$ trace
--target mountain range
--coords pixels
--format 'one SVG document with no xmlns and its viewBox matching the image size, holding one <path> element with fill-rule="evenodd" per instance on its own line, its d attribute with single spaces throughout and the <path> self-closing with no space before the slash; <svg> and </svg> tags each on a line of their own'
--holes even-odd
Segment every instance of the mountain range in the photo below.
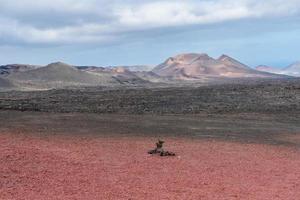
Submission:
<svg viewBox="0 0 300 200">
<path fill-rule="evenodd" d="M 46 66 L 28 65 L 23 65 L 17 64 L 0 66 L 0 89 L 31 90 L 37 90 L 89 86 L 114 86 L 129 85 L 140 86 L 150 84 L 172 84 L 180 82 L 191 83 L 189 81 L 202 83 L 209 82 L 216 82 L 222 79 L 230 80 L 233 79 L 253 78 L 257 79 L 270 78 L 285 78 L 288 76 L 267 72 L 266 68 L 257 68 L 258 70 L 252 68 L 227 55 L 223 55 L 216 59 L 204 54 L 189 53 L 177 55 L 169 58 L 164 62 L 154 67 L 141 65 L 139 66 L 131 66 L 102 67 L 92 66 L 73 66 L 60 62 L 52 63 Z M 289 68 L 297 70 L 297 65 Z"/>
<path fill-rule="evenodd" d="M 190 54 L 181 54 L 174 57 L 169 58 L 163 63 L 154 68 L 153 72 L 161 76 L 169 77 L 181 80 L 195 80 L 199 79 L 216 77 L 229 78 L 271 78 L 282 77 L 279 75 L 273 74 L 256 70 L 251 68 L 232 58 L 226 55 L 222 55 L 217 59 L 212 58 L 206 54 L 198 54 L 192 53 Z"/>
</svg>

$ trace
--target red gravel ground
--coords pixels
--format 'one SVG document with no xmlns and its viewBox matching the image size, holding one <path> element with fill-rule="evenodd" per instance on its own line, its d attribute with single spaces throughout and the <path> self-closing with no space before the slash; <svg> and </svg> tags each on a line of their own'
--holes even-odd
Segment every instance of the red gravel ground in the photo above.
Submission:
<svg viewBox="0 0 300 200">
<path fill-rule="evenodd" d="M 82 199 L 86 200 L 99 199 L 173 199 L 202 199 L 207 200 L 211 199 L 226 200 L 234 199 L 287 200 L 300 200 L 300 154 L 299 149 L 275 146 L 255 144 L 244 144 L 228 142 L 196 140 L 173 138 L 164 138 L 168 150 L 176 152 L 179 156 L 169 157 L 149 156 L 146 152 L 154 146 L 155 138 L 129 137 L 111 137 L 53 136 L 42 137 L 8 133 L 0 133 L 0 200 L 11 199 L 41 200 L 54 199 Z"/>
</svg>

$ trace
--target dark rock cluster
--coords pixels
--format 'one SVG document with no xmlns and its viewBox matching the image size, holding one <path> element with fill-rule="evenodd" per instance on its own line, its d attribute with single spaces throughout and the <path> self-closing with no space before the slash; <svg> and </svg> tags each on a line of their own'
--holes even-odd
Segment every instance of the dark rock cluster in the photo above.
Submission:
<svg viewBox="0 0 300 200">
<path fill-rule="evenodd" d="M 113 88 L 109 89 L 101 87 L 94 87 L 79 89 L 67 89 L 43 91 L 22 92 L 18 91 L 0 92 L 0 110 L 40 111 L 45 112 L 55 112 L 68 113 L 72 112 L 93 113 L 139 114 L 184 114 L 215 113 L 240 113 L 244 112 L 259 113 L 276 113 L 281 112 L 285 113 L 300 112 L 300 79 L 292 81 L 269 82 L 254 84 L 228 84 L 212 86 L 193 87 L 189 86 L 177 87 L 155 88 Z"/>
<path fill-rule="evenodd" d="M 160 140 L 158 140 L 158 142 L 156 144 L 156 148 L 152 150 L 148 151 L 148 154 L 157 154 L 161 156 L 175 156 L 175 153 L 167 151 L 166 152 L 163 148 L 164 141 Z"/>
</svg>

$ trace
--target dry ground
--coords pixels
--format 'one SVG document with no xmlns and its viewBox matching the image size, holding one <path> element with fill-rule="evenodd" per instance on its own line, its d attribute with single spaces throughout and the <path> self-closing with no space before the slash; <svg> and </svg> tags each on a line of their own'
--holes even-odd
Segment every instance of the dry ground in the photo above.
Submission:
<svg viewBox="0 0 300 200">
<path fill-rule="evenodd" d="M 297 118 L 291 116 L 251 115 L 246 114 L 223 116 L 182 115 L 178 116 L 154 116 L 75 114 L 59 114 L 26 112 L 0 111 L 0 199 L 181 199 L 276 199 L 297 200 L 300 196 L 300 175 L 299 128 Z M 167 157 L 151 156 L 145 153 L 153 147 L 157 137 L 162 137 L 166 142 L 166 148 L 177 153 L 177 157 Z"/>
</svg>

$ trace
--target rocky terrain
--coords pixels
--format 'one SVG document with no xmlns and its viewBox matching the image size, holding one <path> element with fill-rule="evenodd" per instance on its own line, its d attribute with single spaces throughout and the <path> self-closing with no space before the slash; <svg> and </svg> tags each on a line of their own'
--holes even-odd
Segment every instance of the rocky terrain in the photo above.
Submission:
<svg viewBox="0 0 300 200">
<path fill-rule="evenodd" d="M 0 130 L 0 166 L 1 176 L 0 199 L 6 200 L 17 199 L 77 199 L 154 199 L 249 199 L 296 200 L 300 194 L 299 181 L 300 175 L 299 166 L 300 162 L 299 151 L 293 147 L 277 146 L 263 144 L 234 142 L 209 139 L 203 140 L 193 138 L 163 137 L 167 141 L 166 148 L 176 152 L 178 156 L 170 158 L 162 158 L 158 156 L 151 156 L 146 153 L 158 138 L 145 135 L 158 123 L 174 122 L 170 126 L 164 125 L 162 129 L 154 129 L 170 133 L 177 130 L 171 126 L 176 123 L 180 130 L 188 131 L 186 124 L 179 123 L 178 118 L 174 120 L 151 121 L 157 117 L 148 118 L 149 122 L 144 119 L 142 125 L 138 124 L 140 117 L 126 119 L 137 120 L 127 124 L 123 116 L 114 116 L 105 121 L 105 117 L 97 115 L 90 116 L 60 115 L 47 114 L 46 116 L 26 113 L 11 115 L 17 117 L 12 120 L 24 120 L 27 126 L 15 123 L 9 123 L 10 117 L 5 116 L 4 120 L 5 126 L 9 125 L 8 129 Z M 205 130 L 196 130 L 198 121 L 191 120 L 190 130 L 205 134 L 206 131 L 216 127 L 209 127 Z M 119 132 L 124 127 L 125 134 L 116 135 L 113 131 L 118 128 Z M 139 137 L 129 136 L 125 132 L 139 133 Z M 297 140 L 290 137 L 291 142 Z M 94 130 L 94 135 L 89 134 Z"/>
<path fill-rule="evenodd" d="M 280 112 L 285 113 L 299 113 L 300 109 L 300 79 L 288 79 L 279 80 L 275 79 L 258 82 L 248 83 L 223 84 L 197 87 L 186 86 L 178 87 L 142 87 L 138 88 L 126 87 L 102 88 L 104 87 L 90 87 L 79 89 L 67 89 L 43 91 L 21 92 L 22 91 L 6 92 L 0 92 L 0 109 L 5 110 L 37 111 L 52 112 L 77 112 L 100 113 L 123 113 L 140 114 L 144 113 L 171 114 L 196 113 L 236 113 L 243 112 L 276 113 Z"/>
<path fill-rule="evenodd" d="M 276 200 L 287 199 L 293 200 L 300 195 L 299 179 L 300 117 L 300 79 L 253 70 L 228 56 L 222 56 L 217 60 L 202 54 L 188 54 L 174 58 L 150 71 L 131 71 L 124 67 L 109 68 L 88 66 L 72 66 L 62 63 L 53 63 L 43 67 L 21 71 L 11 71 L 0 76 L 0 173 L 0 199 L 91 199 L 272 199 Z M 148 155 L 158 138 L 165 140 L 167 150 L 177 154 L 168 158 Z"/>
</svg>

